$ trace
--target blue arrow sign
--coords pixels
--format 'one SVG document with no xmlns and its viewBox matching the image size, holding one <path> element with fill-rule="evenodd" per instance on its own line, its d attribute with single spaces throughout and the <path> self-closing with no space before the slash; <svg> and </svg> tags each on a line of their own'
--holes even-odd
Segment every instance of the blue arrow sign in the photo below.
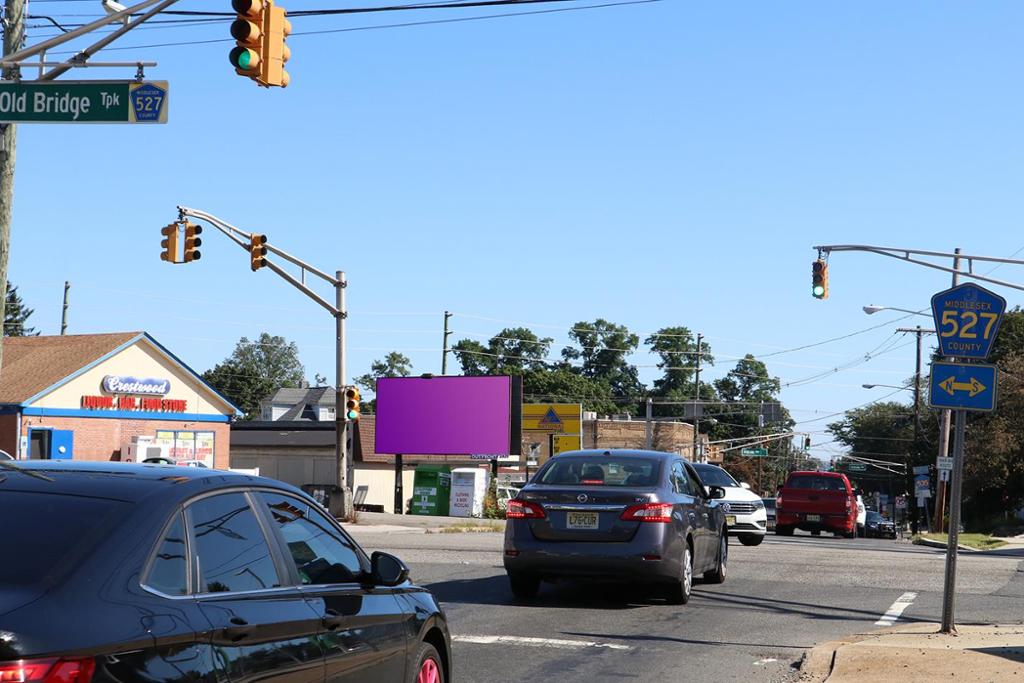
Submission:
<svg viewBox="0 0 1024 683">
<path fill-rule="evenodd" d="M 1004 298 L 974 283 L 967 283 L 938 293 L 932 297 L 932 309 L 940 346 L 940 355 L 963 358 L 984 359 L 990 354 L 1006 305 Z"/>
<path fill-rule="evenodd" d="M 995 410 L 998 375 L 996 365 L 934 362 L 931 369 L 930 404 L 933 408 L 943 408 L 979 411 L 990 411 Z"/>
</svg>

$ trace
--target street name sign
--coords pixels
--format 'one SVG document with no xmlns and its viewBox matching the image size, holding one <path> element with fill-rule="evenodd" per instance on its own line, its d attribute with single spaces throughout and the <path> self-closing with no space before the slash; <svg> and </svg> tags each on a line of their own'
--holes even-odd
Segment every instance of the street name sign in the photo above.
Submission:
<svg viewBox="0 0 1024 683">
<path fill-rule="evenodd" d="M 138 81 L 44 81 L 0 82 L 0 123 L 83 123 L 162 124 L 167 122 L 168 100 L 168 83 L 164 81 L 139 82 Z"/>
<path fill-rule="evenodd" d="M 998 372 L 995 365 L 937 362 L 932 364 L 929 398 L 931 407 L 980 411 L 991 411 L 995 410 Z"/>
<path fill-rule="evenodd" d="M 768 454 L 768 448 L 754 447 L 756 448 L 744 448 L 740 451 L 741 456 L 752 457 L 766 457 Z"/>
<path fill-rule="evenodd" d="M 857 463 L 856 462 L 848 464 L 848 470 L 851 471 L 864 472 L 867 468 L 866 464 L 862 463 Z"/>
<path fill-rule="evenodd" d="M 937 456 L 937 469 L 942 470 L 953 470 L 953 457 Z"/>
<path fill-rule="evenodd" d="M 966 283 L 938 293 L 932 297 L 932 310 L 942 356 L 985 360 L 990 353 L 1006 306 L 1004 298 L 974 283 Z"/>
</svg>

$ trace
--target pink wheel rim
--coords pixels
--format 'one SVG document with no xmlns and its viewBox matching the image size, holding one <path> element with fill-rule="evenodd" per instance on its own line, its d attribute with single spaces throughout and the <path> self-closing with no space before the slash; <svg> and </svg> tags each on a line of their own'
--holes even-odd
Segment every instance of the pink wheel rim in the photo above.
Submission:
<svg viewBox="0 0 1024 683">
<path fill-rule="evenodd" d="M 437 664 L 434 659 L 428 657 L 422 664 L 415 683 L 440 683 L 441 679 Z"/>
</svg>

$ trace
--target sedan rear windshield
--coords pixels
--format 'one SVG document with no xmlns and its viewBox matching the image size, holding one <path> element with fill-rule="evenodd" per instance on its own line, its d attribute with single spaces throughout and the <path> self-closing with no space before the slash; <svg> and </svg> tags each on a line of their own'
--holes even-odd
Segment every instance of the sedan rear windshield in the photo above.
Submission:
<svg viewBox="0 0 1024 683">
<path fill-rule="evenodd" d="M 81 555 L 95 545 L 109 529 L 111 524 L 123 515 L 129 507 L 128 503 L 114 500 L 37 492 L 0 491 L 0 518 L 3 522 L 3 552 L 0 558 L 0 585 L 28 585 L 46 582 L 81 559 Z"/>
<path fill-rule="evenodd" d="M 786 484 L 786 488 L 809 489 L 827 491 L 846 491 L 846 487 L 842 479 L 838 477 L 832 477 L 816 475 L 797 475 L 791 477 Z"/>
<path fill-rule="evenodd" d="M 655 486 L 659 481 L 661 461 L 653 458 L 601 456 L 553 457 L 539 473 L 536 481 L 541 484 L 556 485 L 650 486 Z"/>
</svg>

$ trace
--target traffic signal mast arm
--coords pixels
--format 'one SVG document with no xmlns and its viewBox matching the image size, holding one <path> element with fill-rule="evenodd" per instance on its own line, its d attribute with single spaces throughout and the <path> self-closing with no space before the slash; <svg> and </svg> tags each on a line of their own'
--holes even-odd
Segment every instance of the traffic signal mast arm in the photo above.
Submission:
<svg viewBox="0 0 1024 683">
<path fill-rule="evenodd" d="M 300 268 L 300 280 L 289 273 L 267 257 L 263 257 L 263 265 L 276 273 L 281 277 L 336 316 L 341 315 L 345 313 L 324 299 L 305 284 L 305 273 L 308 272 L 319 277 L 334 287 L 345 284 L 337 279 L 274 246 L 268 241 L 264 241 L 261 245 L 267 252 L 276 255 Z M 205 221 L 210 224 L 249 253 L 251 254 L 254 238 L 258 239 L 262 234 L 246 232 L 210 214 L 200 210 L 179 206 L 179 221 L 191 217 Z"/>
<path fill-rule="evenodd" d="M 822 245 L 813 247 L 820 253 L 826 253 L 844 251 L 856 251 L 874 253 L 954 274 L 1019 290 L 1024 291 L 1024 285 L 1004 281 L 988 277 L 974 272 L 974 261 L 1018 265 L 1024 265 L 1024 260 L 1018 260 L 999 257 L 992 257 L 941 252 L 867 245 Z M 969 267 L 965 270 L 960 270 L 917 258 L 911 256 L 927 256 L 954 259 L 958 258 L 967 261 Z"/>
</svg>

